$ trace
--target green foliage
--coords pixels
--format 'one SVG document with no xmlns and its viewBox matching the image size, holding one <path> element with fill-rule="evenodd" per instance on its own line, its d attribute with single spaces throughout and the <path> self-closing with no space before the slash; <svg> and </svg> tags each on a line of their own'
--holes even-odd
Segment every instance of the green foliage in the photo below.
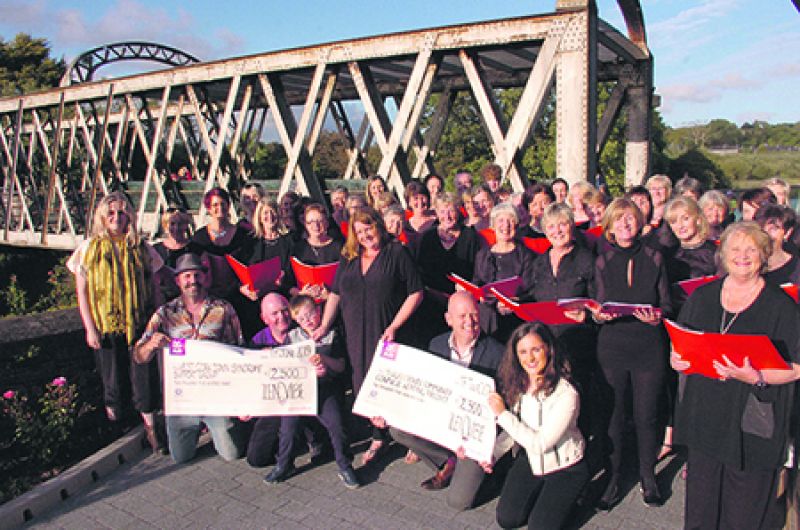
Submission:
<svg viewBox="0 0 800 530">
<path fill-rule="evenodd" d="M 6 42 L 0 37 L 0 96 L 14 96 L 57 86 L 66 69 L 64 58 L 57 60 L 50 58 L 50 45 L 44 38 L 35 38 L 23 33 L 18 33 L 14 39 Z"/>
<path fill-rule="evenodd" d="M 252 166 L 252 179 L 264 180 L 281 179 L 284 169 L 288 160 L 285 152 L 281 144 L 277 142 L 265 143 L 259 142 L 254 152 Z"/>
<path fill-rule="evenodd" d="M 0 283 L 0 316 L 8 315 L 16 316 L 77 306 L 75 291 L 74 277 L 66 267 L 67 256 L 59 252 L 34 249 L 17 249 L 5 247 L 0 250 L 0 278 L 8 278 L 8 284 Z"/>
<path fill-rule="evenodd" d="M 730 186 L 730 182 L 727 177 L 717 164 L 701 149 L 693 148 L 671 161 L 669 165 L 669 175 L 674 182 L 685 176 L 689 176 L 698 179 L 706 189 L 715 188 L 726 188 Z"/>
<path fill-rule="evenodd" d="M 12 274 L 9 279 L 9 285 L 1 293 L 6 305 L 8 309 L 8 314 L 14 316 L 20 316 L 29 313 L 28 297 L 26 291 L 19 286 L 17 276 Z"/>
<path fill-rule="evenodd" d="M 483 165 L 493 160 L 490 145 L 481 124 L 480 115 L 471 94 L 467 92 L 460 92 L 456 97 L 450 111 L 447 123 L 440 139 L 434 158 L 434 164 L 438 172 L 451 180 L 455 171 L 464 168 L 472 172 L 478 172 Z M 427 109 L 421 120 L 421 126 L 423 130 L 429 127 L 431 116 L 440 96 L 436 94 L 431 96 Z"/>
</svg>

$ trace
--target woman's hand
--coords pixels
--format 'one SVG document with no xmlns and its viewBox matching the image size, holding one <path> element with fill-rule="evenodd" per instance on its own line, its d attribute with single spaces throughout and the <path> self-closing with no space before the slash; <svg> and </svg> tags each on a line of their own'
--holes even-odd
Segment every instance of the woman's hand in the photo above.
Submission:
<svg viewBox="0 0 800 530">
<path fill-rule="evenodd" d="M 381 341 L 387 341 L 392 342 L 394 341 L 397 329 L 391 325 L 386 328 L 380 338 Z"/>
<path fill-rule="evenodd" d="M 100 349 L 100 336 L 98 331 L 95 326 L 87 327 L 85 335 L 87 344 L 90 348 L 95 349 Z"/>
<path fill-rule="evenodd" d="M 379 429 L 384 429 L 388 426 L 384 418 L 379 416 L 374 417 L 370 418 L 370 420 L 372 424 L 373 425 Z"/>
<path fill-rule="evenodd" d="M 258 301 L 258 292 L 250 288 L 248 285 L 244 284 L 245 285 L 241 285 L 239 289 L 241 294 L 252 301 Z"/>
<path fill-rule="evenodd" d="M 633 312 L 633 316 L 642 322 L 650 325 L 655 326 L 659 325 L 661 321 L 661 312 L 653 308 L 643 308 L 641 309 L 637 309 Z"/>
<path fill-rule="evenodd" d="M 599 305 L 587 305 L 587 308 L 592 314 L 594 321 L 598 323 L 604 323 L 612 320 L 619 317 L 619 315 L 612 313 L 606 313 L 601 310 L 603 306 Z"/>
<path fill-rule="evenodd" d="M 760 372 L 750 365 L 749 357 L 745 357 L 744 361 L 742 366 L 737 366 L 725 355 L 721 356 L 725 362 L 713 361 L 713 366 L 721 380 L 735 379 L 744 383 L 752 385 L 762 379 Z"/>
<path fill-rule="evenodd" d="M 326 372 L 326 368 L 322 361 L 321 354 L 315 354 L 309 357 L 309 362 L 314 366 L 317 377 L 323 377 Z"/>
<path fill-rule="evenodd" d="M 676 371 L 680 372 L 684 372 L 690 368 L 691 364 L 689 361 L 684 360 L 678 353 L 673 350 L 670 355 L 670 364 L 672 368 Z"/>
<path fill-rule="evenodd" d="M 495 416 L 496 417 L 506 410 L 505 404 L 503 398 L 497 392 L 493 392 L 488 395 L 487 401 L 490 408 Z"/>
<path fill-rule="evenodd" d="M 318 298 L 321 291 L 319 284 L 307 284 L 300 290 L 299 294 L 306 295 L 316 299 Z"/>
<path fill-rule="evenodd" d="M 576 322 L 581 323 L 585 322 L 586 318 L 586 312 L 582 309 L 576 309 L 564 311 L 564 315 L 568 318 Z"/>
</svg>

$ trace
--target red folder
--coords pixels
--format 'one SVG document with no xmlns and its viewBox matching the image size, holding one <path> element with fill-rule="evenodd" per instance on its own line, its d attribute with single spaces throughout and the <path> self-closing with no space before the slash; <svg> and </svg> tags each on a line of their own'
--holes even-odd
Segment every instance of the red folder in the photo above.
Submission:
<svg viewBox="0 0 800 530">
<path fill-rule="evenodd" d="M 603 233 L 603 229 L 601 225 L 596 226 L 588 229 L 584 231 L 584 235 L 585 235 L 588 241 L 593 243 L 600 239 Z"/>
<path fill-rule="evenodd" d="M 478 286 L 473 283 L 466 280 L 455 273 L 448 274 L 448 279 L 471 293 L 476 300 L 482 301 L 488 298 L 493 298 L 494 294 L 493 289 L 505 296 L 510 297 L 516 296 L 516 292 L 522 282 L 520 276 L 514 276 L 510 278 L 496 281 L 482 286 Z"/>
<path fill-rule="evenodd" d="M 719 376 L 713 366 L 714 359 L 724 364 L 723 354 L 738 366 L 743 365 L 745 357 L 749 358 L 751 364 L 756 370 L 771 369 L 789 369 L 788 365 L 778 352 L 771 340 L 766 335 L 749 335 L 723 334 L 690 330 L 666 318 L 664 323 L 671 340 L 673 349 L 685 360 L 690 362 L 690 367 L 683 373 L 690 374 L 698 374 L 718 380 Z"/>
<path fill-rule="evenodd" d="M 796 284 L 789 283 L 781 284 L 781 288 L 797 303 L 799 302 L 800 298 L 800 287 Z"/>
<path fill-rule="evenodd" d="M 689 279 L 675 283 L 679 287 L 685 292 L 687 296 L 692 294 L 697 288 L 701 286 L 711 282 L 719 278 L 718 276 L 714 275 L 709 275 L 700 277 Z"/>
<path fill-rule="evenodd" d="M 540 255 L 545 253 L 552 245 L 547 238 L 541 238 L 523 237 L 522 240 L 523 244 L 529 249 L 535 253 Z"/>
<path fill-rule="evenodd" d="M 291 261 L 292 268 L 296 278 L 298 287 L 301 289 L 307 285 L 314 285 L 323 284 L 329 289 L 332 287 L 338 266 L 337 262 L 314 266 L 305 264 L 292 256 Z"/>
<path fill-rule="evenodd" d="M 349 230 L 349 225 L 348 221 L 342 221 L 339 225 L 340 230 L 344 238 L 347 238 Z"/>
<path fill-rule="evenodd" d="M 499 303 L 509 308 L 521 319 L 528 322 L 537 321 L 547 325 L 574 324 L 577 322 L 566 316 L 564 308 L 559 306 L 556 301 L 548 301 L 520 304 L 503 295 L 495 289 L 493 291 Z"/>
<path fill-rule="evenodd" d="M 270 287 L 274 287 L 281 273 L 281 268 L 280 257 L 276 257 L 248 266 L 245 265 L 229 254 L 225 256 L 229 264 L 243 285 L 247 285 L 253 291 L 259 292 Z"/>
<path fill-rule="evenodd" d="M 490 228 L 486 228 L 477 232 L 491 248 L 496 242 L 496 235 L 494 229 Z"/>
</svg>

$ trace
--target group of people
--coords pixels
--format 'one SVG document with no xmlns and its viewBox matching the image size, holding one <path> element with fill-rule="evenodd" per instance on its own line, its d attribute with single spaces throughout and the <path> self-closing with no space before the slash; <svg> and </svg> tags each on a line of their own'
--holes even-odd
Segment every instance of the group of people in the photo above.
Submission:
<svg viewBox="0 0 800 530">
<path fill-rule="evenodd" d="M 797 219 L 788 204 L 788 185 L 776 179 L 740 197 L 737 223 L 728 196 L 687 177 L 674 184 L 666 175 L 655 175 L 616 199 L 588 183 L 536 183 L 520 194 L 503 189 L 501 167 L 489 164 L 476 181 L 468 171 L 456 172 L 451 193 L 437 174 L 406 185 L 405 210 L 380 176 L 370 177 L 363 196 L 338 187 L 330 195 L 331 208 L 290 191 L 277 201 L 254 184 L 241 189 L 241 220 L 231 221 L 231 195 L 216 187 L 203 197 L 208 223 L 195 231 L 190 213 L 170 207 L 162 216 L 163 239 L 152 246 L 140 237 L 131 205 L 123 194 L 111 193 L 98 202 L 90 236 L 67 263 L 75 274 L 81 317 L 102 378 L 107 417 L 114 422 L 134 404 L 154 451 L 163 448 L 155 416 L 161 406 L 158 351 L 179 337 L 264 348 L 313 339 L 317 352 L 309 359 L 319 379 L 318 419 L 166 416 L 166 442 L 176 463 L 192 459 L 204 423 L 220 456 L 230 460 L 244 455 L 253 466 L 273 465 L 264 482 L 275 485 L 291 477 L 296 444 L 305 442 L 316 456 L 327 437 L 345 487 L 359 487 L 347 433 L 347 408 L 360 391 L 380 340 L 412 345 L 495 379 L 497 392 L 486 396 L 486 405 L 497 419 L 498 435 L 492 462 L 478 462 L 386 423 L 382 417 L 370 418 L 371 442 L 360 458 L 363 466 L 380 457 L 392 440 L 408 448 L 406 462 L 422 461 L 434 474 L 420 486 L 428 490 L 448 489 L 447 503 L 459 511 L 472 507 L 487 474 L 501 468 L 506 476 L 496 511 L 502 527 L 556 528 L 562 525 L 594 474 L 605 469 L 598 509 L 611 510 L 623 496 L 622 462 L 635 456 L 622 450 L 627 428 L 633 425 L 642 501 L 650 507 L 664 503 L 655 472 L 657 462 L 679 446 L 688 448 L 686 528 L 780 528 L 785 467 L 793 440 L 794 383 L 800 376 L 800 316 L 796 303 L 780 286 L 800 283 Z M 672 350 L 662 321 L 667 318 L 702 332 L 767 335 L 790 368 L 757 371 L 747 359 L 739 366 L 728 359 L 715 363 L 716 379 L 693 373 L 691 363 Z M 596 301 L 564 310 L 568 322 L 549 326 L 521 319 L 506 302 L 456 289 L 451 273 L 480 286 L 515 278 L 514 304 L 582 298 Z M 228 254 L 249 265 L 278 257 L 282 271 L 272 285 L 258 289 L 241 286 L 224 259 Z M 339 264 L 331 284 L 298 284 L 292 260 L 309 265 Z M 630 315 L 601 309 L 606 301 L 642 305 Z M 680 281 L 717 275 L 688 296 L 679 285 Z"/>
</svg>

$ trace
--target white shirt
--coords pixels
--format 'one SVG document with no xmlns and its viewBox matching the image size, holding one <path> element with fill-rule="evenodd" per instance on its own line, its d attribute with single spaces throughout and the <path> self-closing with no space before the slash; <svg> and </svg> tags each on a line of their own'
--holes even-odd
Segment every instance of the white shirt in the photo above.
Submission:
<svg viewBox="0 0 800 530">
<path fill-rule="evenodd" d="M 450 360 L 455 363 L 468 368 L 472 360 L 476 344 L 478 339 L 473 340 L 467 347 L 463 355 L 459 353 L 454 341 L 454 335 L 452 332 L 448 339 L 448 343 L 450 350 Z"/>
</svg>

